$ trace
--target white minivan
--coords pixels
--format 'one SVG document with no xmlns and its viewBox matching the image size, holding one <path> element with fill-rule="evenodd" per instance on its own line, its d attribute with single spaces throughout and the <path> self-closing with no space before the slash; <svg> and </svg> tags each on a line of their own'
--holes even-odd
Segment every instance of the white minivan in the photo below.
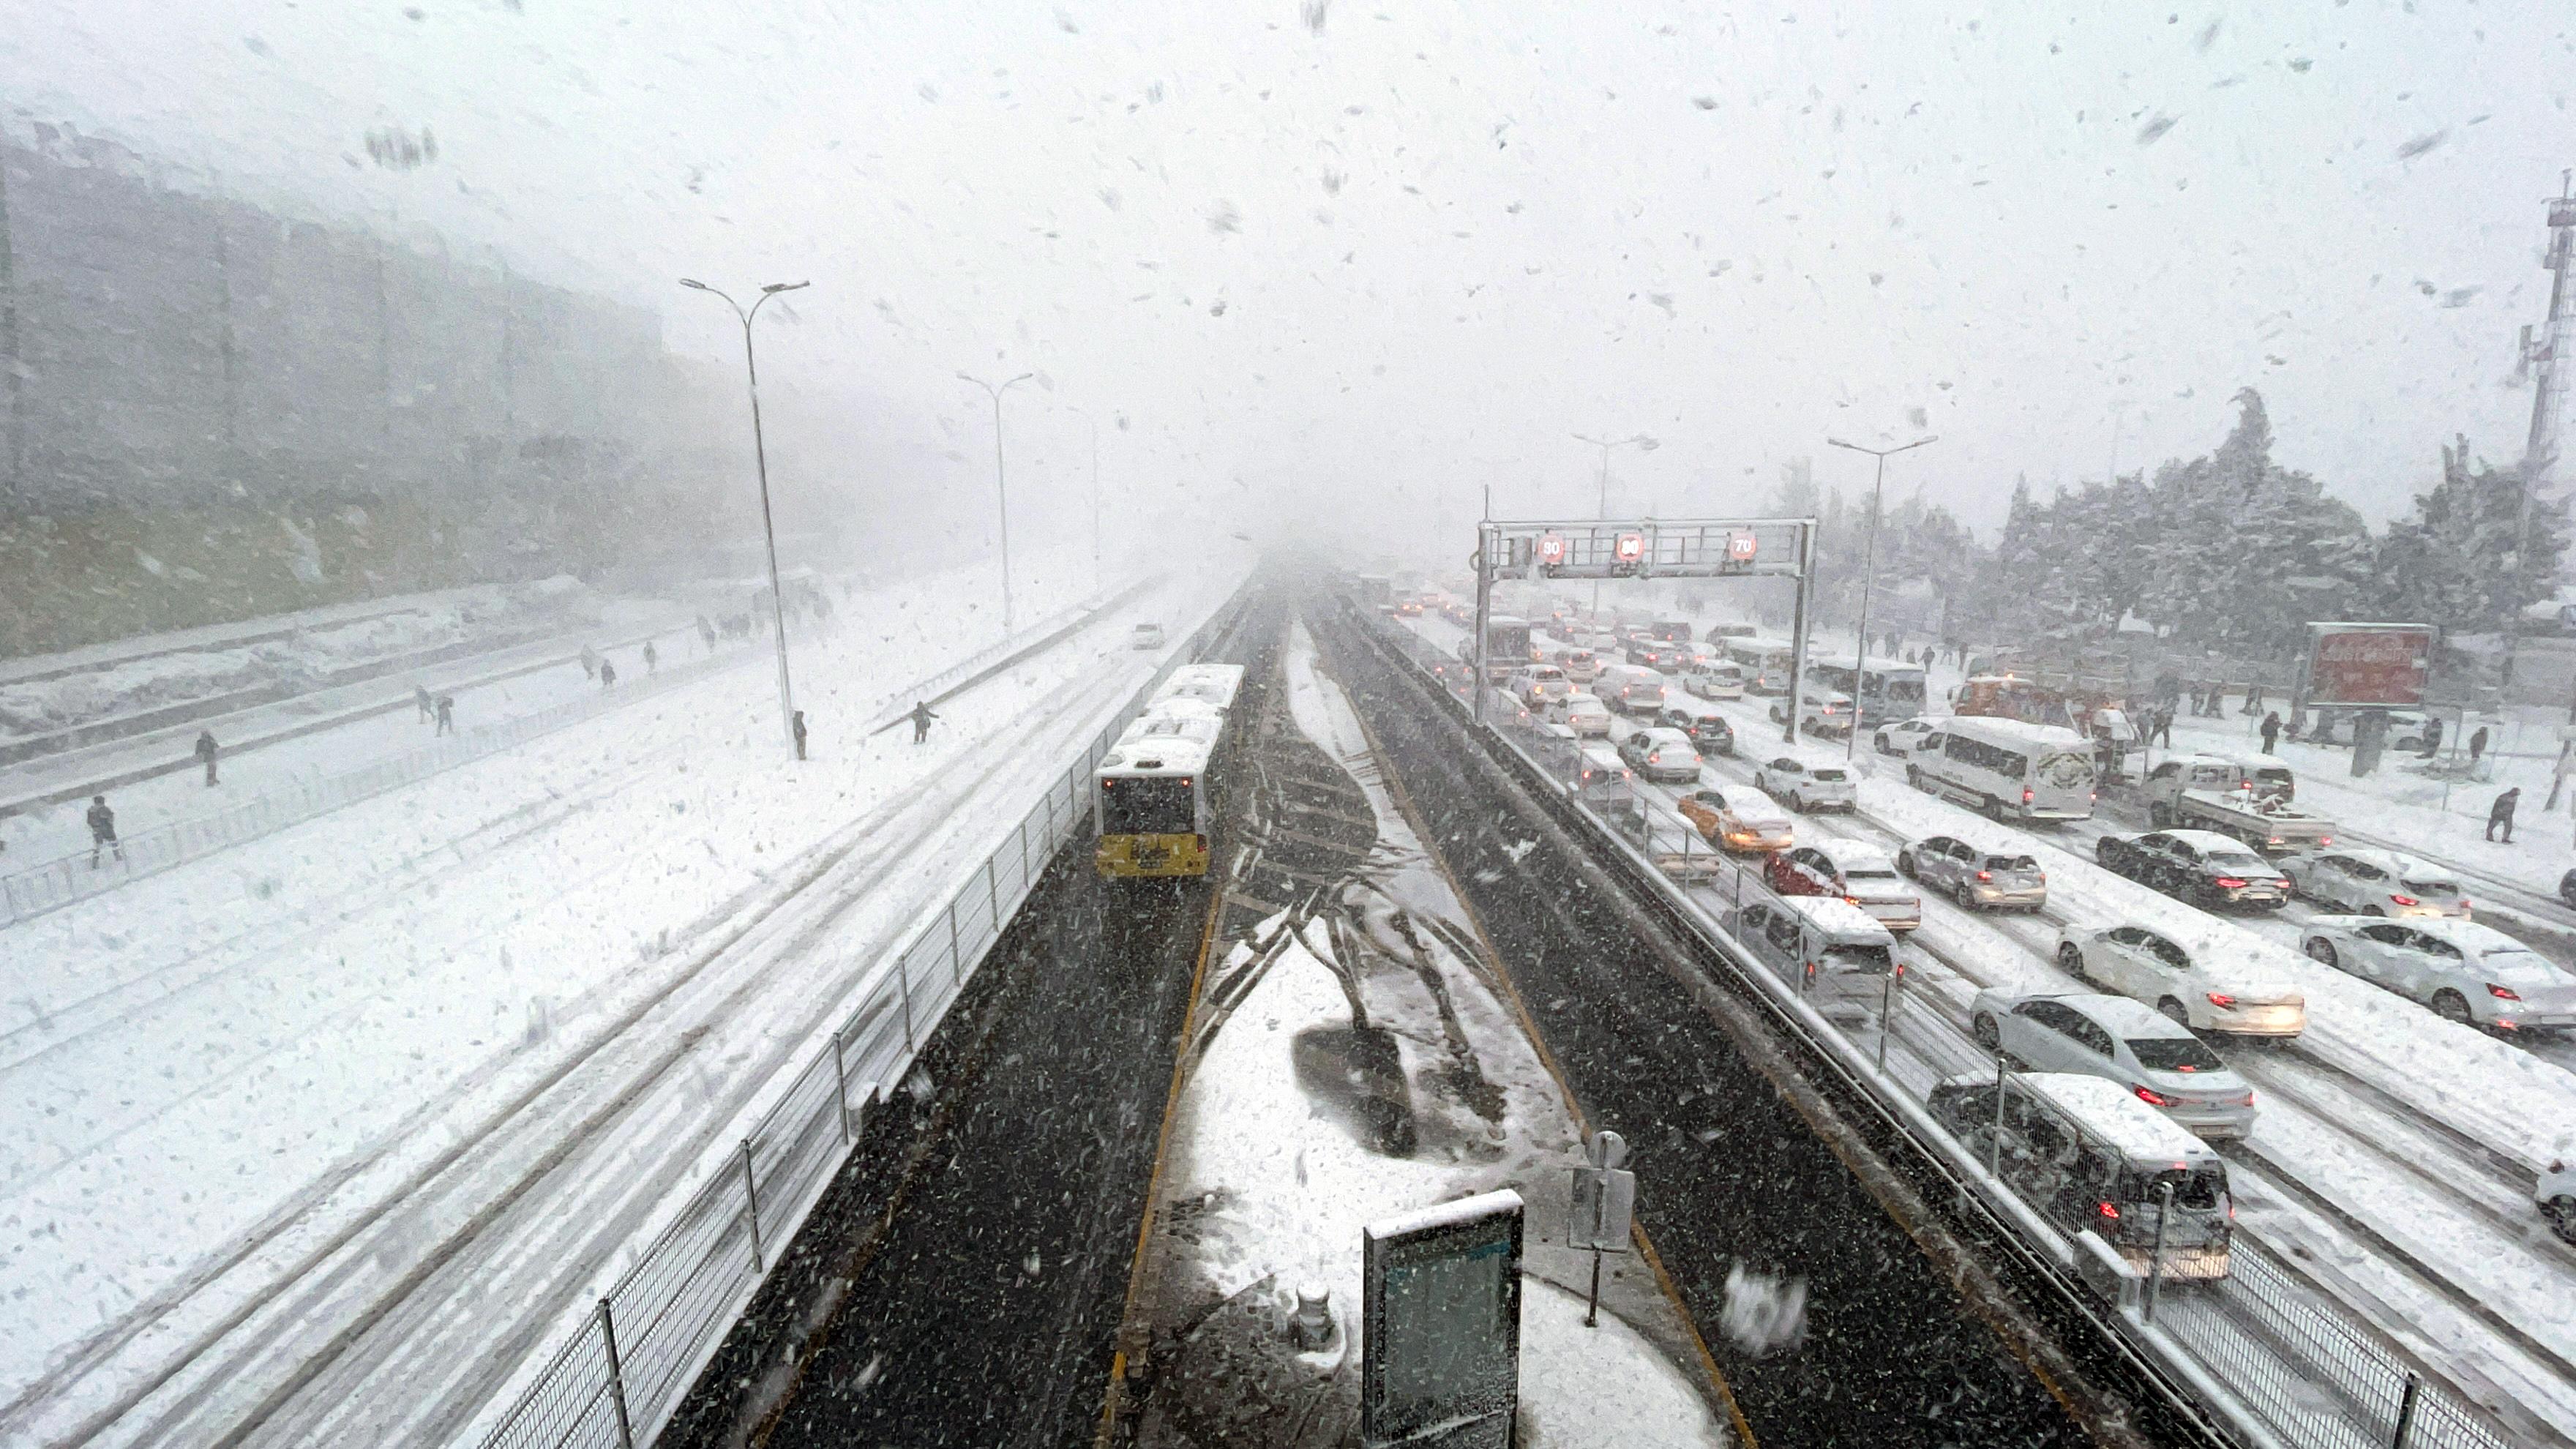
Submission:
<svg viewBox="0 0 2576 1449">
<path fill-rule="evenodd" d="M 1871 1018 L 1889 998 L 1893 977 L 1901 973 L 1891 932 L 1859 908 L 1838 897 L 1795 896 L 1750 902 L 1721 918 L 1721 926 L 1793 986 L 1823 1015 L 1832 1020 L 1861 1020 Z"/>
<path fill-rule="evenodd" d="M 1684 672 L 1683 685 L 1686 692 L 1703 699 L 1720 700 L 1741 699 L 1745 692 L 1744 668 L 1732 661 L 1714 659 L 1706 663 L 1697 665 Z"/>
</svg>

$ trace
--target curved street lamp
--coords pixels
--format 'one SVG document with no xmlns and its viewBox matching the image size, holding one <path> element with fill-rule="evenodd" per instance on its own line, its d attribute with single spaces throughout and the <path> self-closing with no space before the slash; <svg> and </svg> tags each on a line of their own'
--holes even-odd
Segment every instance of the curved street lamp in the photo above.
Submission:
<svg viewBox="0 0 2576 1449">
<path fill-rule="evenodd" d="M 1659 440 L 1643 434 L 1615 440 L 1577 434 L 1573 436 L 1579 441 L 1601 448 L 1600 492 L 1597 518 L 1607 521 L 1607 490 L 1610 452 L 1617 447 L 1635 446 L 1642 452 L 1651 452 L 1660 446 Z M 1600 580 L 1595 579 L 1591 609 L 1596 623 L 1599 609 Z"/>
<path fill-rule="evenodd" d="M 1928 436 L 1911 443 L 1888 449 L 1870 448 L 1828 437 L 1828 445 L 1873 456 L 1877 460 L 1859 619 L 1853 694 L 1853 721 L 1847 740 L 1847 760 L 1855 759 L 1862 697 L 1865 693 L 1869 611 L 1875 568 L 1875 550 L 1878 533 L 1886 458 L 1892 455 L 1924 446 L 1936 441 L 1938 436 Z M 1792 700 L 1788 705 L 1793 721 L 1802 701 Z"/>
<path fill-rule="evenodd" d="M 760 295 L 747 310 L 728 293 L 692 278 L 680 278 L 681 286 L 719 296 L 735 310 L 743 331 L 761 505 L 773 606 L 782 724 L 792 753 L 795 746 L 795 721 L 784 628 L 783 609 L 770 496 L 766 479 L 765 456 L 751 324 L 761 306 L 773 296 L 809 286 L 807 281 L 763 285 Z"/>
<path fill-rule="evenodd" d="M 995 424 L 996 468 L 1005 635 L 1009 635 L 1013 622 L 1013 611 L 1009 554 L 1007 499 L 1003 445 L 1002 395 L 1012 387 L 1033 377 L 1034 373 L 1023 373 L 997 386 L 961 371 L 956 377 L 985 389 L 992 398 Z"/>
</svg>

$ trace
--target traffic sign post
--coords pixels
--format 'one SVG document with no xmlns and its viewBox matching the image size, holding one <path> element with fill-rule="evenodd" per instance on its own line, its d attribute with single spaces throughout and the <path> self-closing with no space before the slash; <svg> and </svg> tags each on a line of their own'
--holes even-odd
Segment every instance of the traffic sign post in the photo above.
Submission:
<svg viewBox="0 0 2576 1449">
<path fill-rule="evenodd" d="M 1596 1326 L 1602 1254 L 1629 1252 L 1636 1191 L 1635 1174 L 1620 1168 L 1628 1153 L 1623 1138 L 1613 1130 L 1593 1134 L 1586 1145 L 1587 1166 L 1571 1169 L 1568 1246 L 1593 1252 L 1585 1326 Z"/>
</svg>

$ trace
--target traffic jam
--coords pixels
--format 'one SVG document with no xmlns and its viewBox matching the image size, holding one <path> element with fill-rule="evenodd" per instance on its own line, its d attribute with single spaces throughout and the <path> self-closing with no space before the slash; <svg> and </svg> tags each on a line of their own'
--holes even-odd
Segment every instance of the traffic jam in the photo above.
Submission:
<svg viewBox="0 0 2576 1449">
<path fill-rule="evenodd" d="M 1625 606 L 1591 609 L 1581 591 L 1496 589 L 1483 654 L 1493 723 L 1538 760 L 1561 748 L 1578 762 L 1567 788 L 1715 916 L 1721 930 L 1857 1044 L 2064 1232 L 2093 1232 L 2134 1265 L 2178 1281 L 2225 1279 L 2234 1235 L 2255 1234 L 2273 1260 L 2331 1253 L 2369 1264 L 2350 1276 L 2478 1348 L 2527 1355 L 2539 1382 L 2564 1382 L 2555 1344 L 2532 1334 L 2576 1295 L 2576 1176 L 2559 1156 L 2576 1053 L 2576 911 L 2528 890 L 2490 906 L 2503 885 L 2337 825 L 2273 756 L 2206 743 L 2148 748 L 2130 724 L 2146 701 L 2075 700 L 2005 672 L 1972 672 L 1812 645 L 1793 686 L 1791 648 L 1748 623 Z M 1442 675 L 1463 681 L 1475 658 L 1471 591 L 1424 582 L 1392 616 Z M 2069 1186 L 2069 1155 L 2100 1170 L 2099 1191 Z"/>
</svg>

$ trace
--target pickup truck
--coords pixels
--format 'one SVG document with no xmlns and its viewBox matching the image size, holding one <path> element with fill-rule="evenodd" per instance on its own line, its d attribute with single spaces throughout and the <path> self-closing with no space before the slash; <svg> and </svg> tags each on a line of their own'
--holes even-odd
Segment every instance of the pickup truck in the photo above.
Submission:
<svg viewBox="0 0 2576 1449">
<path fill-rule="evenodd" d="M 2158 829 L 2203 829 L 2230 836 L 2270 856 L 2331 846 L 2336 826 L 2326 818 L 2299 809 L 2292 803 L 2290 773 L 2280 765 L 2247 766 L 2244 762 L 2217 755 L 2180 755 L 2159 763 L 2144 784 L 2151 823 Z"/>
</svg>

